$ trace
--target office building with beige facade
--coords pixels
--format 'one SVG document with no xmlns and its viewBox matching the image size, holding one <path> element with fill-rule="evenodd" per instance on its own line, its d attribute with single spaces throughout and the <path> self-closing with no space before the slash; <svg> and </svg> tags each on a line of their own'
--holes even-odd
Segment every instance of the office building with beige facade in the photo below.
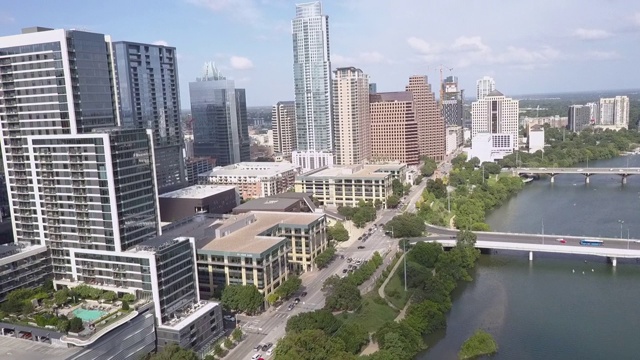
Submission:
<svg viewBox="0 0 640 360">
<path fill-rule="evenodd" d="M 445 122 L 441 110 L 426 76 L 415 75 L 410 77 L 406 90 L 412 92 L 413 96 L 414 108 L 416 121 L 418 125 L 418 134 L 419 152 L 420 156 L 427 156 L 435 160 L 443 160 L 445 155 L 446 148 L 445 141 Z"/>
<path fill-rule="evenodd" d="M 371 155 L 370 132 L 369 77 L 360 70 L 354 67 L 344 67 L 335 69 L 332 82 L 333 92 L 335 151 L 335 162 L 339 165 L 350 165 L 359 164 L 369 159 Z"/>
<path fill-rule="evenodd" d="M 292 150 L 293 152 L 296 148 L 296 135 L 295 112 L 295 101 L 282 101 L 274 105 L 272 109 L 273 150 L 276 156 L 281 157 L 286 160 L 291 161 Z"/>
<path fill-rule="evenodd" d="M 199 175 L 198 183 L 202 185 L 232 185 L 236 186 L 243 200 L 268 196 L 288 191 L 292 188 L 295 182 L 295 177 L 298 173 L 298 167 L 288 162 L 243 162 L 222 167 L 217 167 L 209 172 Z"/>
<path fill-rule="evenodd" d="M 396 161 L 412 165 L 418 164 L 420 156 L 419 149 L 418 126 L 414 109 L 413 96 L 411 92 L 391 92 L 370 94 L 370 103 L 371 129 L 370 137 L 371 147 L 371 160 L 374 162 L 383 161 L 381 162 Z"/>
<path fill-rule="evenodd" d="M 406 165 L 402 164 L 394 166 L 384 165 L 361 165 L 337 166 L 331 168 L 318 170 L 296 177 L 295 191 L 312 195 L 318 201 L 323 205 L 336 206 L 356 206 L 362 200 L 381 204 L 386 207 L 386 198 L 392 194 L 392 180 L 397 177 L 403 182 L 404 173 L 402 169 L 406 169 Z"/>
</svg>

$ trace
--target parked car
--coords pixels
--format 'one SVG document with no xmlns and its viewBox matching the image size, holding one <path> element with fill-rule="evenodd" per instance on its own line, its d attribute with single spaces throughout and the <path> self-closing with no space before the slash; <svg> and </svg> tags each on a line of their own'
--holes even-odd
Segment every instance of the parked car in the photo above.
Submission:
<svg viewBox="0 0 640 360">
<path fill-rule="evenodd" d="M 265 351 L 265 353 L 268 349 L 268 347 L 266 344 L 262 346 L 262 351 Z"/>
<path fill-rule="evenodd" d="M 347 263 L 350 263 L 352 260 L 352 258 L 350 257 L 348 258 L 347 259 Z"/>
<path fill-rule="evenodd" d="M 349 270 L 345 268 L 345 269 L 342 270 L 342 273 L 345 273 Z"/>
<path fill-rule="evenodd" d="M 257 359 L 261 358 L 261 354 L 260 353 L 256 353 L 252 356 L 251 360 L 259 360 Z"/>
<path fill-rule="evenodd" d="M 267 343 L 266 345 L 268 349 L 269 349 L 273 347 L 273 343 L 269 342 L 271 343 Z"/>
<path fill-rule="evenodd" d="M 262 349 L 262 344 L 258 344 L 254 349 L 256 351 L 260 351 L 261 347 Z"/>
<path fill-rule="evenodd" d="M 305 297 L 307 294 L 306 290 L 305 292 L 304 290 L 301 294 L 302 297 Z"/>
<path fill-rule="evenodd" d="M 294 300 L 294 304 L 298 304 L 300 302 L 300 298 L 295 298 Z"/>
<path fill-rule="evenodd" d="M 271 349 L 267 350 L 266 354 L 267 356 L 271 356 L 275 350 L 275 348 L 269 348 Z"/>
<path fill-rule="evenodd" d="M 365 249 L 365 246 L 361 245 L 356 248 L 358 249 Z"/>
</svg>

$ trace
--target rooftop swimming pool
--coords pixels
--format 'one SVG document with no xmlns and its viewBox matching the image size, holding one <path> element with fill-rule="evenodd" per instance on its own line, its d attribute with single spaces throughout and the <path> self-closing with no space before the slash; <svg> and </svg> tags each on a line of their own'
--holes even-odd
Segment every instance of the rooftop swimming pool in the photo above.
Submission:
<svg viewBox="0 0 640 360">
<path fill-rule="evenodd" d="M 73 314 L 77 317 L 81 318 L 84 322 L 91 322 L 96 320 L 107 314 L 108 313 L 100 310 L 90 310 L 79 308 L 74 310 L 73 309 Z"/>
</svg>

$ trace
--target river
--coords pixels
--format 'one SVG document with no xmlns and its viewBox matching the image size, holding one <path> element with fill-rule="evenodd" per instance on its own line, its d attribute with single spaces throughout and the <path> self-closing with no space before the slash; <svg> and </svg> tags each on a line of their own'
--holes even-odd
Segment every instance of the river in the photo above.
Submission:
<svg viewBox="0 0 640 360">
<path fill-rule="evenodd" d="M 482 255 L 473 273 L 473 282 L 460 285 L 453 295 L 453 307 L 448 315 L 447 330 L 426 339 L 433 345 L 416 359 L 454 360 L 463 342 L 479 327 L 493 334 L 499 346 L 499 352 L 492 359 L 598 360 L 603 359 L 634 359 L 640 357 L 640 342 L 637 337 L 640 319 L 635 310 L 640 304 L 640 265 L 632 260 L 620 261 L 615 269 L 603 259 L 572 256 L 535 254 L 533 262 L 529 262 L 526 253 L 503 252 L 490 255 Z M 494 231 L 541 233 L 544 225 L 544 233 L 599 236 L 640 238 L 640 225 L 637 220 L 640 213 L 640 176 L 630 177 L 626 185 L 622 186 L 619 177 L 614 175 L 592 176 L 590 185 L 585 185 L 583 175 L 558 175 L 555 184 L 550 184 L 548 178 L 529 183 L 522 192 L 491 213 L 487 220 Z M 590 162 L 588 166 L 609 168 L 630 166 L 640 167 L 640 156 L 631 156 Z"/>
</svg>

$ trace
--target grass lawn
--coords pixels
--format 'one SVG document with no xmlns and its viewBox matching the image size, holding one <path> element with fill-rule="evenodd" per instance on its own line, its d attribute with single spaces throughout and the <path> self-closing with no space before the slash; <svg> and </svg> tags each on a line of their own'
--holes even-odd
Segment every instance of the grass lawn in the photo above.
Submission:
<svg viewBox="0 0 640 360">
<path fill-rule="evenodd" d="M 337 316 L 345 322 L 355 322 L 361 325 L 369 332 L 376 332 L 382 325 L 388 321 L 393 321 L 399 312 L 388 306 L 378 295 L 377 290 L 373 290 L 363 296 L 362 300 L 363 302 L 362 306 L 354 313 L 344 313 Z"/>
<path fill-rule="evenodd" d="M 390 275 L 391 277 L 385 288 L 385 294 L 388 300 L 399 309 L 403 309 L 412 292 L 412 290 L 408 288 L 408 292 L 404 292 L 404 286 L 399 276 L 401 267 L 404 265 L 400 264 L 398 268 L 394 274 Z"/>
</svg>

